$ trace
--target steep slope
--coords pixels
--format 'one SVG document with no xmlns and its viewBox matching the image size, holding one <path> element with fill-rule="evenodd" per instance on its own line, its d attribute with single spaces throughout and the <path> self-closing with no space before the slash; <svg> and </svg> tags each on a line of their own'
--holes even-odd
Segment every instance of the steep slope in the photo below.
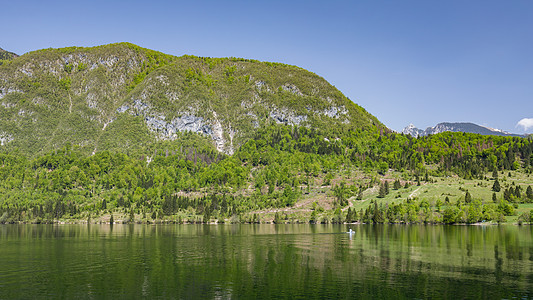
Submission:
<svg viewBox="0 0 533 300">
<path fill-rule="evenodd" d="M 5 62 L 11 61 L 13 59 L 17 57 L 18 57 L 18 55 L 12 52 L 7 51 L 1 48 L 0 49 L 0 65 L 1 65 Z"/>
<path fill-rule="evenodd" d="M 521 136 L 519 135 L 510 133 L 500 130 L 486 127 L 482 126 L 472 123 L 452 123 L 444 122 L 440 123 L 433 127 L 429 127 L 424 130 L 416 128 L 413 124 L 409 125 L 402 130 L 402 133 L 415 137 L 431 135 L 436 134 L 447 131 L 454 132 L 459 132 L 472 133 L 484 135 L 511 136 Z"/>
<path fill-rule="evenodd" d="M 175 57 L 126 43 L 120 43 L 90 48 L 45 49 L 23 55 L 0 67 L 0 143 L 4 149 L 18 149 L 23 152 L 34 154 L 56 149 L 68 143 L 79 146 L 89 152 L 110 149 L 121 150 L 139 147 L 158 141 L 179 139 L 183 132 L 195 132 L 209 138 L 217 150 L 231 155 L 259 126 L 274 123 L 326 128 L 345 126 L 352 128 L 382 126 L 377 119 L 355 104 L 322 78 L 301 68 L 288 65 L 233 58 L 202 58 L 191 56 Z"/>
<path fill-rule="evenodd" d="M 12 52 L 7 51 L 1 48 L 0 49 L 0 60 L 12 60 L 14 58 L 18 57 L 18 55 Z"/>
</svg>

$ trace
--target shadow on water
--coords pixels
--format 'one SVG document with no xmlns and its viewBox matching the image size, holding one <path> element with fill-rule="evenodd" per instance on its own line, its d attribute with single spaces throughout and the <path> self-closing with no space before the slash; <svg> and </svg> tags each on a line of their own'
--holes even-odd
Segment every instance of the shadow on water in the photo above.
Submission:
<svg viewBox="0 0 533 300">
<path fill-rule="evenodd" d="M 438 298 L 529 298 L 533 296 L 533 244 L 531 227 L 499 226 L 347 225 L 229 225 L 59 225 L 12 225 L 0 226 L 0 248 L 2 252 L 0 263 L 0 298 L 73 298 L 100 297 L 199 298 Z"/>
</svg>

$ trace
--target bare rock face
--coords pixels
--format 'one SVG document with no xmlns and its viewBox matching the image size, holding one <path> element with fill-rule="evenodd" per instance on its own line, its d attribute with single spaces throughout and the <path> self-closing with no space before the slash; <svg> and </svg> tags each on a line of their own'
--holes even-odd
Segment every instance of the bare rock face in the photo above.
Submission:
<svg viewBox="0 0 533 300">
<path fill-rule="evenodd" d="M 425 132 L 422 130 L 417 128 L 412 124 L 410 124 L 402 130 L 402 133 L 408 135 L 410 135 L 416 138 L 416 137 L 420 136 Z"/>
</svg>

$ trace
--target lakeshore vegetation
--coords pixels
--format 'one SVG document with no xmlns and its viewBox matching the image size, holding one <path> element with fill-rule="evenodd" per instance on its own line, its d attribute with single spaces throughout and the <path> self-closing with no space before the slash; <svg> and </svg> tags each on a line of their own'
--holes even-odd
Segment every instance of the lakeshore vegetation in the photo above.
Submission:
<svg viewBox="0 0 533 300">
<path fill-rule="evenodd" d="M 434 136 L 415 138 L 378 129 L 359 129 L 341 128 L 325 131 L 300 127 L 273 124 L 259 130 L 232 156 L 220 154 L 201 134 L 183 133 L 178 140 L 151 144 L 148 148 L 129 152 L 100 151 L 93 155 L 85 154 L 76 146 L 69 146 L 32 158 L 13 151 L 0 154 L 0 223 L 106 222 L 239 223 L 299 223 L 303 222 L 318 223 L 439 223 L 517 222 L 521 224 L 532 222 L 533 196 L 532 188 L 533 144 L 531 139 L 445 132 Z"/>
<path fill-rule="evenodd" d="M 58 222 L 139 223 L 211 223 L 215 222 L 250 223 L 272 222 L 277 223 L 466 223 L 493 222 L 532 223 L 533 143 L 531 138 L 490 136 L 447 132 L 425 137 L 415 138 L 393 132 L 321 77 L 298 67 L 283 64 L 236 58 L 177 57 L 125 43 L 87 48 L 76 47 L 39 50 L 18 56 L 3 51 L 0 60 L 0 223 L 54 223 Z"/>
</svg>

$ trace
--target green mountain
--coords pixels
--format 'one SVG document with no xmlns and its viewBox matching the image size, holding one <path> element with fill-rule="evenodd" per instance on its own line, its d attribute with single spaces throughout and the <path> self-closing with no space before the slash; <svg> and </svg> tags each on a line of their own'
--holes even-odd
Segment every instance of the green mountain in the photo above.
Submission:
<svg viewBox="0 0 533 300">
<path fill-rule="evenodd" d="M 39 50 L 16 57 L 0 66 L 0 145 L 5 150 L 17 149 L 22 153 L 33 155 L 42 154 L 69 144 L 79 146 L 85 154 L 106 150 L 125 150 L 138 149 L 157 142 L 179 140 L 187 132 L 201 133 L 220 152 L 232 154 L 260 128 L 270 124 L 298 125 L 314 128 L 333 128 L 342 127 L 357 128 L 383 126 L 376 118 L 351 101 L 320 76 L 294 66 L 236 58 L 211 58 L 188 56 L 177 57 L 146 49 L 127 43 L 121 43 L 88 48 L 77 47 Z"/>
<path fill-rule="evenodd" d="M 438 223 L 475 223 L 480 221 L 533 223 L 533 183 L 530 176 L 533 171 L 533 138 L 493 136 L 459 132 L 443 132 L 418 138 L 393 132 L 319 76 L 294 66 L 233 58 L 176 57 L 122 43 L 91 48 L 42 49 L 5 61 L 0 67 L 0 223 L 107 222 L 179 222 L 196 223 L 209 222 L 282 223 L 291 222 Z"/>
</svg>

